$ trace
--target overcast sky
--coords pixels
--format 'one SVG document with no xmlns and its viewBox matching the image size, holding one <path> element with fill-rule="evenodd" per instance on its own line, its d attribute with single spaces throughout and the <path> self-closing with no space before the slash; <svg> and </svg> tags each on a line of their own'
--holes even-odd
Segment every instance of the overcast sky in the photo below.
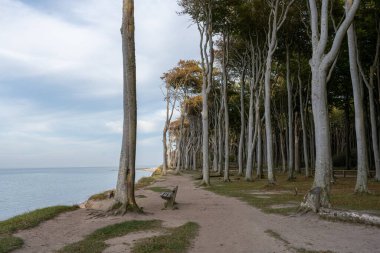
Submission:
<svg viewBox="0 0 380 253">
<path fill-rule="evenodd" d="M 0 0 L 0 168 L 25 167 L 111 166 L 118 165 L 121 142 L 122 100 L 122 64 L 120 26 L 122 0 L 66 0 L 62 1 L 40 0 Z M 165 113 L 165 104 L 163 100 L 161 74 L 171 68 L 181 59 L 198 59 L 198 36 L 196 28 L 192 26 L 189 17 L 177 15 L 178 7 L 175 0 L 136 0 L 135 4 L 138 108 L 138 138 L 137 165 L 159 165 L 162 160 L 161 134 Z"/>
</svg>

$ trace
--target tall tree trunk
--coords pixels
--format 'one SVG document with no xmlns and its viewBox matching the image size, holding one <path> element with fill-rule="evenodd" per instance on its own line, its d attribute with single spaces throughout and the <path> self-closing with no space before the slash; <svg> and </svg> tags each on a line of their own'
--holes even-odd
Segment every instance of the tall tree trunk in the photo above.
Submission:
<svg viewBox="0 0 380 253">
<path fill-rule="evenodd" d="M 258 138 L 257 143 L 257 177 L 258 179 L 262 179 L 264 177 L 263 172 L 263 158 L 262 137 L 263 132 L 262 134 L 261 120 L 259 119 L 257 122 L 257 134 Z"/>
<path fill-rule="evenodd" d="M 250 93 L 249 108 L 248 123 L 248 127 L 247 152 L 246 171 L 245 176 L 245 180 L 247 181 L 251 181 L 253 180 L 252 176 L 253 152 L 254 145 L 253 147 L 253 124 L 254 96 L 254 82 L 253 77 L 250 83 Z"/>
<path fill-rule="evenodd" d="M 266 141 L 266 146 L 267 150 L 266 151 L 267 158 L 267 167 L 268 179 L 269 183 L 274 183 L 275 181 L 275 176 L 273 172 L 273 146 L 272 148 L 273 142 L 272 130 L 271 117 L 271 81 L 272 59 L 272 54 L 273 53 L 269 52 L 267 58 L 266 64 L 265 79 L 265 100 L 264 104 L 265 112 L 265 119 Z"/>
<path fill-rule="evenodd" d="M 165 125 L 163 132 L 163 166 L 162 175 L 166 175 L 167 173 L 168 162 L 167 153 L 168 153 L 167 148 L 167 128 Z"/>
<path fill-rule="evenodd" d="M 115 200 L 123 205 L 122 206 L 119 211 L 124 213 L 128 210 L 141 211 L 135 200 L 135 193 L 134 189 L 135 183 L 135 169 L 136 147 L 137 106 L 136 99 L 136 72 L 135 49 L 135 34 L 134 11 L 134 0 L 123 0 L 123 7 L 122 38 L 123 59 L 124 81 L 124 93 L 123 91 L 124 109 L 123 138 L 121 151 L 119 171 L 117 186 L 116 187 Z"/>
<path fill-rule="evenodd" d="M 267 42 L 268 40 L 268 48 L 266 61 L 265 76 L 264 82 L 265 84 L 265 100 L 264 104 L 265 112 L 265 119 L 266 141 L 266 150 L 267 162 L 268 178 L 269 183 L 274 183 L 276 179 L 273 170 L 274 169 L 273 162 L 273 137 L 271 119 L 271 82 L 272 66 L 273 54 L 275 53 L 277 45 L 277 32 L 279 31 L 285 20 L 290 7 L 294 2 L 296 0 L 291 0 L 286 3 L 281 4 L 282 11 L 279 10 L 280 6 L 280 0 L 272 0 L 268 2 L 271 9 L 271 14 L 269 17 L 269 22 L 268 22 L 270 30 L 268 33 Z"/>
<path fill-rule="evenodd" d="M 349 101 L 348 88 L 346 88 L 345 103 L 345 133 L 346 147 L 345 152 L 346 150 L 346 169 L 349 170 L 351 169 L 351 154 L 350 135 L 350 128 L 351 130 L 350 123 L 350 106 Z"/>
<path fill-rule="evenodd" d="M 284 145 L 285 146 L 284 142 L 283 131 L 284 130 L 280 129 L 280 134 L 279 132 L 280 138 L 280 147 L 281 151 L 282 165 L 282 173 L 285 173 L 286 171 L 286 164 L 285 153 L 285 149 Z"/>
<path fill-rule="evenodd" d="M 288 101 L 287 99 L 288 105 L 288 137 L 289 143 L 288 164 L 288 180 L 292 180 L 294 177 L 294 147 L 293 126 L 293 101 L 292 103 L 293 98 L 292 83 L 290 79 L 290 57 L 289 46 L 287 43 L 286 48 L 286 73 L 287 91 Z"/>
<path fill-rule="evenodd" d="M 310 62 L 312 73 L 312 106 L 315 128 L 315 144 L 316 148 L 315 175 L 313 189 L 305 196 L 304 200 L 301 204 L 302 207 L 318 212 L 320 207 L 330 207 L 330 203 L 329 199 L 332 164 L 329 117 L 327 102 L 327 85 L 329 69 L 332 65 L 337 56 L 343 40 L 348 29 L 352 22 L 359 7 L 360 0 L 356 0 L 352 7 L 345 17 L 335 35 L 329 52 L 325 53 L 329 38 L 328 33 L 329 28 L 328 24 L 329 16 L 329 0 L 322 0 L 322 5 L 318 9 L 316 0 L 309 0 L 310 13 L 311 20 L 310 22 L 312 34 L 311 38 L 312 42 L 312 58 Z M 321 13 L 319 16 L 319 9 Z"/>
<path fill-rule="evenodd" d="M 308 150 L 308 143 L 306 129 L 304 112 L 305 114 L 303 103 L 302 87 L 301 72 L 300 60 L 298 60 L 298 72 L 299 92 L 299 96 L 300 110 L 300 114 L 302 130 L 303 148 L 305 167 L 305 177 L 309 177 L 310 175 L 309 161 Z"/>
<path fill-rule="evenodd" d="M 378 69 L 380 65 L 379 63 L 380 51 L 380 22 L 378 28 L 378 33 L 376 47 L 376 51 L 373 63 L 370 67 L 369 76 L 369 81 L 367 79 L 361 66 L 360 60 L 358 55 L 357 61 L 362 78 L 366 85 L 368 90 L 369 95 L 370 115 L 371 129 L 372 147 L 374 155 L 374 160 L 376 171 L 375 180 L 380 182 L 380 156 L 378 139 L 378 135 L 376 119 L 376 114 L 374 92 L 374 79 L 376 66 Z M 379 88 L 378 92 L 380 97 L 380 81 L 379 84 Z M 379 73 L 376 74 L 379 75 Z"/>
<path fill-rule="evenodd" d="M 300 166 L 300 162 L 299 145 L 299 133 L 297 115 L 298 115 L 296 112 L 295 121 L 294 133 L 295 139 L 295 149 L 294 156 L 295 154 L 294 164 L 294 170 L 299 174 L 301 173 Z"/>
<path fill-rule="evenodd" d="M 200 43 L 201 61 L 202 68 L 203 74 L 202 93 L 202 157 L 202 171 L 203 179 L 201 184 L 206 186 L 210 185 L 209 166 L 209 118 L 208 97 L 211 87 L 213 80 L 213 68 L 214 60 L 213 41 L 212 34 L 213 36 L 212 14 L 212 5 L 211 1 L 207 3 L 207 7 L 205 10 L 205 22 L 204 26 L 198 24 L 198 30 L 200 31 L 201 39 Z"/>
<path fill-rule="evenodd" d="M 224 128 L 225 133 L 224 154 L 225 152 L 224 174 L 224 182 L 228 182 L 230 181 L 229 176 L 229 148 L 230 143 L 229 138 L 229 116 L 228 99 L 227 94 L 228 78 L 227 67 L 229 60 L 229 35 L 227 34 L 223 34 L 223 61 L 222 65 L 223 85 L 223 90 L 224 112 L 224 120 L 225 130 Z"/>
<path fill-rule="evenodd" d="M 183 112 L 181 112 L 181 116 L 180 118 L 181 122 L 179 130 L 179 138 L 178 145 L 176 150 L 177 156 L 176 154 L 177 163 L 176 167 L 175 174 L 177 174 L 180 172 L 181 166 L 183 166 L 182 160 L 183 154 L 183 147 L 182 149 L 183 143 L 183 139 L 184 123 L 185 117 Z"/>
<path fill-rule="evenodd" d="M 238 157 L 238 167 L 239 165 L 238 171 L 238 175 L 241 176 L 243 175 L 243 165 L 244 161 L 243 157 L 244 151 L 245 123 L 245 108 L 244 97 L 245 93 L 244 89 L 245 83 L 245 63 L 243 69 L 241 76 L 240 98 L 240 113 L 241 127 L 239 144 Z"/>
<path fill-rule="evenodd" d="M 222 171 L 223 163 L 223 127 L 224 125 L 222 121 L 223 119 L 223 115 L 224 109 L 223 111 L 224 103 L 222 98 L 221 100 L 221 105 L 219 110 L 218 119 L 219 122 L 218 127 L 218 132 L 219 136 L 218 143 L 218 175 L 221 175 Z"/>
<path fill-rule="evenodd" d="M 368 165 L 368 155 L 366 143 L 366 138 L 364 118 L 363 97 L 363 88 L 360 82 L 359 77 L 359 72 L 357 62 L 357 52 L 356 37 L 356 33 L 354 29 L 354 23 L 352 23 L 347 32 L 349 53 L 350 70 L 353 90 L 354 99 L 355 117 L 356 140 L 357 146 L 357 177 L 355 189 L 355 192 L 368 192 L 368 181 L 367 177 Z M 346 0 L 346 13 L 350 10 L 352 6 L 351 0 Z"/>
</svg>

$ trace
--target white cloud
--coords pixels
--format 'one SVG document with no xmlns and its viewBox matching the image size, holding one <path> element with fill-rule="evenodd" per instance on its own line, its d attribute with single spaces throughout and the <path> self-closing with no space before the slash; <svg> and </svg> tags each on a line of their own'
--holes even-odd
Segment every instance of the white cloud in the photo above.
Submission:
<svg viewBox="0 0 380 253">
<path fill-rule="evenodd" d="M 122 0 L 82 0 L 48 1 L 50 8 L 37 7 L 32 1 L 8 0 L 0 0 L 0 152 L 0 167 L 13 166 L 90 165 L 104 165 L 117 163 L 120 150 L 122 108 L 109 106 L 104 109 L 91 110 L 89 104 L 86 110 L 79 108 L 75 111 L 60 102 L 54 102 L 55 96 L 60 96 L 80 98 L 83 105 L 88 100 L 93 102 L 114 104 L 115 98 L 120 98 L 122 93 L 122 62 L 120 29 Z M 146 163 L 157 163 L 161 161 L 161 134 L 165 116 L 164 104 L 160 88 L 162 83 L 161 74 L 171 68 L 181 59 L 198 58 L 198 36 L 195 27 L 189 28 L 188 18 L 176 15 L 178 8 L 174 0 L 150 0 L 148 1 L 136 1 L 136 41 L 138 92 L 138 139 L 137 164 Z M 43 106 L 36 100 L 45 98 L 27 97 L 23 94 L 16 97 L 6 94 L 18 94 L 19 81 L 26 85 L 35 85 L 42 91 L 46 85 L 56 87 L 60 94 L 43 94 L 51 100 L 49 107 Z"/>
</svg>

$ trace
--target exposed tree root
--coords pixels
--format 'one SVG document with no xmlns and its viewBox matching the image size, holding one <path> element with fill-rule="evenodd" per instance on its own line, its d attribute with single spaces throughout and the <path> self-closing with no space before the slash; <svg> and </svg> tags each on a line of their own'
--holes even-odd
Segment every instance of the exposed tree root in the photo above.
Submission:
<svg viewBox="0 0 380 253">
<path fill-rule="evenodd" d="M 202 181 L 199 186 L 205 187 L 209 187 L 210 185 L 210 183 L 205 181 L 206 180 L 202 180 Z"/>
<path fill-rule="evenodd" d="M 379 216 L 375 216 L 368 214 L 363 214 L 355 212 L 330 209 L 326 208 L 320 208 L 319 213 L 319 215 L 323 218 L 331 220 L 337 220 L 349 222 L 354 223 L 366 224 L 369 225 L 380 226 L 380 218 Z"/>
<path fill-rule="evenodd" d="M 141 208 L 136 204 L 124 204 L 120 202 L 115 202 L 115 203 L 107 212 L 113 215 L 124 215 L 129 212 L 138 213 L 143 214 L 143 208 Z"/>
<path fill-rule="evenodd" d="M 299 212 L 307 212 L 311 210 L 316 213 L 318 213 L 321 207 L 322 208 L 331 208 L 331 203 L 330 205 L 329 197 L 326 190 L 320 187 L 315 187 L 309 191 L 305 196 L 303 201 L 300 206 Z"/>
</svg>

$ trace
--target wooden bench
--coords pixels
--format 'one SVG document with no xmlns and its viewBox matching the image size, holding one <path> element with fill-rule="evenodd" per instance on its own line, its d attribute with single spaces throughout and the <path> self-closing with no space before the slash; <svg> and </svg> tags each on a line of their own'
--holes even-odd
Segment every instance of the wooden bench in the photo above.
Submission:
<svg viewBox="0 0 380 253">
<path fill-rule="evenodd" d="M 168 192 L 162 192 L 160 195 L 162 199 L 166 200 L 164 207 L 165 209 L 169 207 L 173 209 L 175 209 L 174 205 L 176 204 L 175 200 L 178 189 L 178 186 L 176 186 L 172 191 Z"/>
</svg>

